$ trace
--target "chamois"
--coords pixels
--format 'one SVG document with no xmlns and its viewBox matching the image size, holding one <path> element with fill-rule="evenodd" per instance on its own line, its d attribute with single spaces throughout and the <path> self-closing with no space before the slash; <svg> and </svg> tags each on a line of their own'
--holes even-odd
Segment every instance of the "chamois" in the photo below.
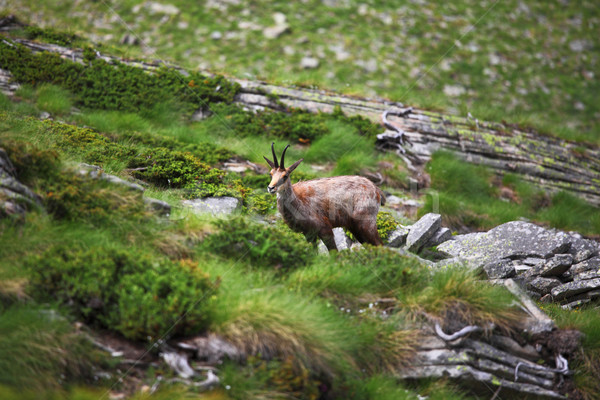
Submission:
<svg viewBox="0 0 600 400">
<path fill-rule="evenodd" d="M 272 179 L 267 189 L 270 194 L 276 193 L 278 209 L 286 223 L 292 230 L 303 233 L 308 241 L 315 243 L 318 237 L 323 241 L 329 250 L 337 250 L 332 229 L 336 227 L 343 227 L 348 229 L 359 242 L 379 245 L 383 244 L 377 230 L 376 221 L 379 206 L 385 204 L 385 195 L 376 185 L 364 177 L 356 176 L 341 176 L 302 181 L 292 185 L 290 181 L 290 175 L 304 159 L 298 160 L 288 168 L 285 168 L 284 159 L 288 144 L 284 149 L 279 164 L 272 144 L 273 161 L 264 157 L 271 168 L 270 172 Z"/>
</svg>

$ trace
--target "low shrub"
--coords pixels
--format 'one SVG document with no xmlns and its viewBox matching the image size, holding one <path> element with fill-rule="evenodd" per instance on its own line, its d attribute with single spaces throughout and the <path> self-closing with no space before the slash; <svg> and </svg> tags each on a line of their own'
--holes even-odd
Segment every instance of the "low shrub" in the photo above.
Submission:
<svg viewBox="0 0 600 400">
<path fill-rule="evenodd" d="M 265 110 L 255 113 L 244 110 L 236 105 L 218 104 L 211 107 L 217 115 L 224 116 L 228 126 L 233 129 L 241 136 L 266 136 L 290 139 L 292 141 L 312 142 L 332 132 L 327 123 L 335 121 L 351 130 L 355 130 L 360 135 L 372 138 L 383 130 L 380 126 L 360 116 L 346 116 L 339 107 L 332 113 L 312 113 L 298 108 L 287 108 L 282 113 L 269 110 Z"/>
<path fill-rule="evenodd" d="M 214 253 L 224 255 L 231 258 L 248 260 L 251 264 L 261 267 L 289 270 L 305 265 L 314 257 L 314 250 L 302 235 L 292 232 L 286 227 L 279 227 L 250 222 L 243 218 L 235 218 L 230 220 L 222 220 L 215 222 L 220 231 L 211 235 L 205 240 L 204 245 Z"/>
<path fill-rule="evenodd" d="M 200 270 L 197 263 L 189 260 L 174 261 L 135 249 L 127 250 L 120 248 L 99 247 L 85 248 L 78 246 L 56 245 L 40 255 L 31 256 L 24 263 L 31 272 L 32 296 L 45 300 L 59 301 L 68 305 L 77 316 L 123 334 L 126 338 L 144 340 L 161 337 L 166 334 L 173 335 L 197 333 L 207 325 L 211 299 L 219 285 L 210 280 L 209 276 Z"/>
<path fill-rule="evenodd" d="M 266 215 L 272 213 L 274 213 L 277 208 L 277 203 L 276 196 L 269 193 L 263 192 L 255 192 L 247 196 L 247 212 L 255 214 Z"/>
<path fill-rule="evenodd" d="M 239 84 L 230 82 L 221 76 L 207 77 L 192 71 L 187 77 L 175 69 L 160 68 L 150 73 L 138 68 L 116 62 L 112 63 L 96 58 L 93 52 L 86 51 L 86 59 L 89 64 L 84 65 L 62 58 L 57 54 L 47 52 L 33 53 L 27 48 L 15 42 L 9 43 L 5 39 L 0 45 L 0 67 L 11 71 L 16 81 L 33 85 L 49 83 L 59 86 L 75 94 L 77 102 L 80 106 L 99 109 L 129 111 L 150 110 L 157 104 L 169 101 L 179 103 L 184 112 L 190 112 L 213 102 L 232 102 L 233 98 L 240 88 Z"/>
<path fill-rule="evenodd" d="M 386 242 L 390 233 L 394 231 L 397 228 L 398 224 L 390 212 L 382 212 L 380 211 L 377 215 L 377 227 L 379 235 L 384 242 Z"/>
<path fill-rule="evenodd" d="M 26 37 L 31 40 L 37 39 L 45 42 L 52 43 L 60 45 L 67 46 L 71 44 L 79 38 L 77 35 L 71 33 L 59 31 L 49 28 L 42 28 L 35 26 L 26 26 L 23 30 Z"/>
<path fill-rule="evenodd" d="M 17 178 L 23 183 L 30 186 L 36 179 L 48 181 L 56 177 L 59 173 L 61 166 L 59 154 L 56 150 L 48 149 L 41 149 L 29 143 L 21 141 L 5 140 L 7 141 L 0 141 L 0 148 L 4 148 L 15 169 Z"/>
<path fill-rule="evenodd" d="M 86 221 L 96 225 L 119 223 L 124 219 L 132 221 L 141 221 L 148 216 L 142 197 L 142 193 L 101 180 L 95 179 L 66 170 L 49 181 L 39 181 L 39 187 L 43 190 L 42 199 L 46 210 L 56 218 L 77 221 Z"/>
</svg>

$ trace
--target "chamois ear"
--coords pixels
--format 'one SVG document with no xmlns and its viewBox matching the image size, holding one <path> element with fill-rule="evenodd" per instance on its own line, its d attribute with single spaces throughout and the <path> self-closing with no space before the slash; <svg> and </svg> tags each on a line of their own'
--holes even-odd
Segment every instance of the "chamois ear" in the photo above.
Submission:
<svg viewBox="0 0 600 400">
<path fill-rule="evenodd" d="M 274 163 L 265 156 L 263 156 L 266 161 L 271 168 L 276 168 Z"/>
<path fill-rule="evenodd" d="M 287 169 L 287 173 L 290 174 L 294 171 L 303 160 L 304 159 L 301 159 L 297 161 L 288 168 Z"/>
</svg>

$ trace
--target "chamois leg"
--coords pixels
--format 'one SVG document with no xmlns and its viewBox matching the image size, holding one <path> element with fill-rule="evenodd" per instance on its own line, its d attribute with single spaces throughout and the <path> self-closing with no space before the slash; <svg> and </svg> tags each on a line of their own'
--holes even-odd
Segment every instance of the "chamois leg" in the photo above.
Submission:
<svg viewBox="0 0 600 400">
<path fill-rule="evenodd" d="M 376 219 L 368 219 L 366 220 L 362 220 L 357 222 L 357 227 L 356 232 L 352 231 L 354 235 L 359 241 L 361 243 L 368 243 L 377 246 L 384 245 L 378 233 L 377 228 Z"/>
<path fill-rule="evenodd" d="M 304 233 L 305 239 L 310 243 L 316 248 L 317 246 L 318 235 L 316 233 L 312 233 L 312 232 L 310 233 Z"/>
<path fill-rule="evenodd" d="M 320 229 L 318 237 L 324 242 L 329 251 L 334 250 L 338 250 L 336 245 L 335 242 L 334 235 L 331 227 L 328 227 Z"/>
</svg>

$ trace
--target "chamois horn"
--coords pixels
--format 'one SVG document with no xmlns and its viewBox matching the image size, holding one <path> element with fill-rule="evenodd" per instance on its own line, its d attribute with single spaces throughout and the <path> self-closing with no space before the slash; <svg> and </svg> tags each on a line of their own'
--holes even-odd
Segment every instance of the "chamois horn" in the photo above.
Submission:
<svg viewBox="0 0 600 400">
<path fill-rule="evenodd" d="M 291 146 L 289 144 L 284 148 L 281 158 L 281 162 L 280 167 L 281 169 L 285 169 L 284 163 L 284 159 L 287 148 Z"/>
<path fill-rule="evenodd" d="M 273 141 L 271 147 L 272 151 L 273 159 L 275 166 L 275 168 L 279 168 L 279 164 L 275 153 L 274 147 L 274 143 Z"/>
</svg>

